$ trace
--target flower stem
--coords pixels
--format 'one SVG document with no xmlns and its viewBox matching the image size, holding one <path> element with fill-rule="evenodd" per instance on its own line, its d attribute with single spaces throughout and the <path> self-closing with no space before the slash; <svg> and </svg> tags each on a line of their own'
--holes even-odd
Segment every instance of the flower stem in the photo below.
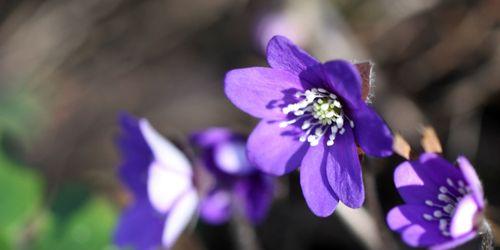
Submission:
<svg viewBox="0 0 500 250">
<path fill-rule="evenodd" d="M 237 243 L 237 249 L 242 250 L 261 250 L 261 249 L 258 243 L 257 236 L 255 230 L 253 226 L 249 224 L 247 220 L 241 216 L 235 215 L 231 221 L 231 226 L 233 229 L 233 233 L 235 240 L 236 245 Z"/>
<path fill-rule="evenodd" d="M 376 174 L 374 168 L 376 166 L 372 166 L 368 167 L 365 167 L 364 176 L 365 187 L 366 193 L 366 197 L 367 207 L 376 225 L 377 234 L 381 240 L 383 249 L 398 249 L 397 244 L 392 237 L 387 229 L 386 224 L 384 213 L 383 214 L 377 191 Z"/>
<path fill-rule="evenodd" d="M 336 209 L 335 213 L 350 230 L 356 237 L 366 249 L 377 250 L 384 249 L 384 245 L 380 236 L 377 231 L 377 226 L 375 221 L 369 213 L 365 208 L 353 209 L 347 207 L 342 204 L 339 204 Z"/>
<path fill-rule="evenodd" d="M 481 226 L 480 232 L 481 240 L 481 249 L 484 250 L 493 250 L 494 248 L 494 238 L 493 233 L 491 227 L 487 221 L 485 220 L 484 220 Z"/>
</svg>

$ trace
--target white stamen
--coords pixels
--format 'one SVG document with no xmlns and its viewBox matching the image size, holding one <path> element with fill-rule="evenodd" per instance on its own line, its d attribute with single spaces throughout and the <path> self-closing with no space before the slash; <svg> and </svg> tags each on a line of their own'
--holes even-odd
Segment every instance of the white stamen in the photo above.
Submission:
<svg viewBox="0 0 500 250">
<path fill-rule="evenodd" d="M 306 130 L 307 129 L 311 126 L 311 122 L 309 120 L 305 120 L 307 121 L 304 121 L 301 127 L 302 130 Z"/>
<path fill-rule="evenodd" d="M 441 210 L 435 210 L 433 214 L 435 216 L 433 217 L 439 218 L 443 216 L 443 214 Z"/>
<path fill-rule="evenodd" d="M 449 204 L 447 205 L 442 209 L 447 213 L 450 214 L 454 211 L 455 206 L 454 208 L 454 205 L 450 204 Z"/>
<path fill-rule="evenodd" d="M 311 146 L 318 145 L 322 136 L 328 136 L 327 146 L 331 146 L 334 145 L 335 138 L 337 133 L 344 134 L 345 132 L 344 124 L 346 119 L 349 121 L 350 128 L 354 128 L 355 123 L 345 115 L 342 109 L 343 105 L 337 98 L 336 94 L 330 93 L 325 89 L 321 88 L 314 88 L 301 92 L 295 93 L 295 97 L 299 99 L 296 103 L 289 104 L 281 110 L 286 115 L 292 114 L 296 117 L 288 121 L 279 122 L 279 126 L 283 128 L 296 123 L 300 120 L 301 124 L 298 125 L 305 133 L 298 138 L 302 142 L 308 141 Z"/>
<path fill-rule="evenodd" d="M 442 231 L 444 231 L 448 225 L 448 223 L 446 219 L 440 219 L 439 222 L 439 229 Z"/>
<path fill-rule="evenodd" d="M 289 125 L 294 124 L 297 120 L 298 119 L 294 119 L 287 121 L 283 121 L 279 123 L 279 127 L 283 128 L 288 126 Z"/>
<path fill-rule="evenodd" d="M 330 107 L 331 106 L 327 103 L 325 103 L 321 105 L 321 110 L 325 111 L 329 109 Z"/>
<path fill-rule="evenodd" d="M 449 178 L 446 179 L 448 185 L 452 187 L 454 187 L 454 185 L 453 181 Z"/>
<path fill-rule="evenodd" d="M 341 108 L 342 106 L 340 102 L 336 100 L 333 102 L 333 105 L 338 108 Z"/>
<path fill-rule="evenodd" d="M 428 214 L 423 214 L 423 218 L 429 221 L 433 220 L 433 219 L 432 215 Z"/>
<path fill-rule="evenodd" d="M 442 193 L 438 195 L 438 199 L 447 203 L 450 203 L 452 201 L 450 197 L 448 195 L 444 194 L 443 195 Z"/>
</svg>

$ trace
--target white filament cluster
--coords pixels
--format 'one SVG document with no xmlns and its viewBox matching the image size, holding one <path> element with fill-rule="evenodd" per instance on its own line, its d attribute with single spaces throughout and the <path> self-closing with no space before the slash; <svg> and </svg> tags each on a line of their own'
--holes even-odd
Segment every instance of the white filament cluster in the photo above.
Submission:
<svg viewBox="0 0 500 250">
<path fill-rule="evenodd" d="M 423 218 L 429 221 L 439 221 L 439 228 L 441 232 L 444 236 L 450 236 L 449 227 L 458 202 L 466 195 L 471 192 L 470 188 L 465 184 L 463 180 L 459 180 L 456 182 L 449 178 L 446 178 L 447 186 L 440 186 L 438 195 L 434 201 L 430 200 L 426 200 L 425 204 L 430 207 L 436 208 L 432 214 L 424 213 Z"/>
<path fill-rule="evenodd" d="M 287 115 L 293 114 L 294 118 L 280 123 L 280 127 L 285 127 L 301 121 L 300 127 L 305 133 L 298 139 L 303 142 L 308 141 L 312 147 L 318 145 L 321 138 L 328 133 L 328 137 L 327 146 L 333 146 L 337 133 L 341 135 L 345 133 L 344 123 L 347 120 L 352 128 L 354 127 L 354 122 L 345 115 L 342 105 L 335 94 L 329 92 L 322 88 L 314 88 L 301 92 L 296 93 L 295 97 L 301 99 L 296 103 L 290 104 L 282 109 L 283 113 Z"/>
</svg>

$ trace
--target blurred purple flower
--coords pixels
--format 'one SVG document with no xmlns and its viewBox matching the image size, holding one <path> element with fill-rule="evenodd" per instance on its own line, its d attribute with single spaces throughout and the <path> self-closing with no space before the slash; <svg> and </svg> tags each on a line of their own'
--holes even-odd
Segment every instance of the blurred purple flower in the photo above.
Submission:
<svg viewBox="0 0 500 250">
<path fill-rule="evenodd" d="M 122 133 L 119 138 L 118 145 L 122 154 L 123 162 L 119 168 L 119 172 L 122 182 L 126 185 L 133 195 L 134 201 L 123 213 L 120 218 L 115 232 L 115 242 L 119 247 L 148 250 L 157 248 L 162 245 L 168 248 L 172 246 L 189 222 L 196 211 L 198 206 L 198 195 L 192 181 L 193 175 L 191 166 L 187 158 L 174 145 L 164 138 L 144 119 L 139 120 L 124 114 L 121 118 Z"/>
<path fill-rule="evenodd" d="M 261 221 L 266 215 L 273 197 L 273 184 L 274 178 L 259 171 L 247 161 L 245 146 L 245 138 L 225 128 L 210 128 L 196 133 L 191 136 L 192 144 L 200 150 L 200 162 L 209 172 L 215 181 L 208 189 L 207 195 L 203 199 L 201 203 L 200 214 L 201 218 L 208 223 L 213 224 L 219 224 L 227 222 L 235 209 L 241 211 L 249 221 L 255 224 Z"/>
<path fill-rule="evenodd" d="M 309 35 L 310 30 L 304 22 L 303 20 L 297 21 L 289 14 L 286 11 L 280 10 L 278 11 L 268 12 L 262 15 L 258 18 L 255 26 L 254 35 L 256 41 L 259 48 L 263 52 L 265 52 L 268 43 L 275 35 L 279 35 L 287 37 L 293 41 L 300 46 L 306 45 L 309 41 L 310 36 Z"/>
<path fill-rule="evenodd" d="M 481 184 L 473 167 L 465 157 L 457 158 L 458 168 L 436 154 L 424 153 L 417 161 L 407 161 L 399 165 L 394 172 L 394 182 L 399 192 L 406 204 L 392 208 L 387 216 L 387 223 L 391 229 L 400 233 L 404 241 L 409 245 L 415 247 L 428 247 L 432 249 L 451 249 L 471 239 L 476 235 L 484 205 L 484 198 Z"/>
<path fill-rule="evenodd" d="M 271 68 L 261 67 L 253 67 L 233 70 L 227 73 L 225 80 L 225 94 L 237 107 L 251 115 L 262 119 L 248 139 L 248 158 L 264 172 L 276 175 L 283 175 L 301 166 L 300 178 L 303 194 L 310 209 L 318 216 L 327 216 L 333 213 L 339 200 L 351 208 L 359 208 L 364 201 L 364 192 L 361 169 L 356 142 L 369 155 L 384 157 L 392 154 L 392 133 L 379 115 L 366 104 L 362 97 L 360 74 L 354 65 L 346 61 L 338 60 L 321 63 L 284 37 L 276 36 L 270 40 L 267 50 L 267 60 Z"/>
</svg>

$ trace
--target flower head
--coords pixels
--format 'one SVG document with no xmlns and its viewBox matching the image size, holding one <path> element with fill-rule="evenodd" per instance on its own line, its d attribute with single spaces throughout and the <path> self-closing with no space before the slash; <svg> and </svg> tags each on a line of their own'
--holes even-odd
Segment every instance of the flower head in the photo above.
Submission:
<svg viewBox="0 0 500 250">
<path fill-rule="evenodd" d="M 269 41 L 267 52 L 267 61 L 271 67 L 253 67 L 233 70 L 227 73 L 225 80 L 225 94 L 237 107 L 251 115 L 262 119 L 248 139 L 248 158 L 264 172 L 276 175 L 286 174 L 300 166 L 300 180 L 304 196 L 309 207 L 317 216 L 329 216 L 335 209 L 339 201 L 354 209 L 360 207 L 364 201 L 364 192 L 360 162 L 358 156 L 357 144 L 369 155 L 384 157 L 392 154 L 392 134 L 383 120 L 366 103 L 362 94 L 360 73 L 354 64 L 341 60 L 337 60 L 321 63 L 284 37 L 276 36 Z"/>
<path fill-rule="evenodd" d="M 124 211 L 119 220 L 115 233 L 115 243 L 121 247 L 131 247 L 144 250 L 155 249 L 162 245 L 169 248 L 173 245 L 196 211 L 198 206 L 198 195 L 192 180 L 193 175 L 191 166 L 187 158 L 174 145 L 164 138 L 144 119 L 139 120 L 124 114 L 121 119 L 122 132 L 119 138 L 118 145 L 122 155 L 123 162 L 119 168 L 119 174 L 122 181 L 132 193 L 134 199 L 131 205 Z"/>
<path fill-rule="evenodd" d="M 225 128 L 210 128 L 193 134 L 191 139 L 193 144 L 200 149 L 200 162 L 208 171 L 215 181 L 208 187 L 208 191 L 201 204 L 200 213 L 201 218 L 205 221 L 212 224 L 218 224 L 226 222 L 230 217 L 235 209 L 240 210 L 246 216 L 248 220 L 254 223 L 260 222 L 266 215 L 273 197 L 273 178 L 259 171 L 247 160 L 245 147 L 246 143 L 244 137 Z"/>
<path fill-rule="evenodd" d="M 481 184 L 473 167 L 465 157 L 457 158 L 458 168 L 436 154 L 430 153 L 421 154 L 420 159 L 413 161 L 407 161 L 399 165 L 394 172 L 394 182 L 399 192 L 406 204 L 395 207 L 387 214 L 387 223 L 392 230 L 399 232 L 406 243 L 414 247 L 428 247 L 434 249 L 447 249 L 455 247 L 471 239 L 476 235 L 484 205 L 484 198 Z"/>
</svg>

